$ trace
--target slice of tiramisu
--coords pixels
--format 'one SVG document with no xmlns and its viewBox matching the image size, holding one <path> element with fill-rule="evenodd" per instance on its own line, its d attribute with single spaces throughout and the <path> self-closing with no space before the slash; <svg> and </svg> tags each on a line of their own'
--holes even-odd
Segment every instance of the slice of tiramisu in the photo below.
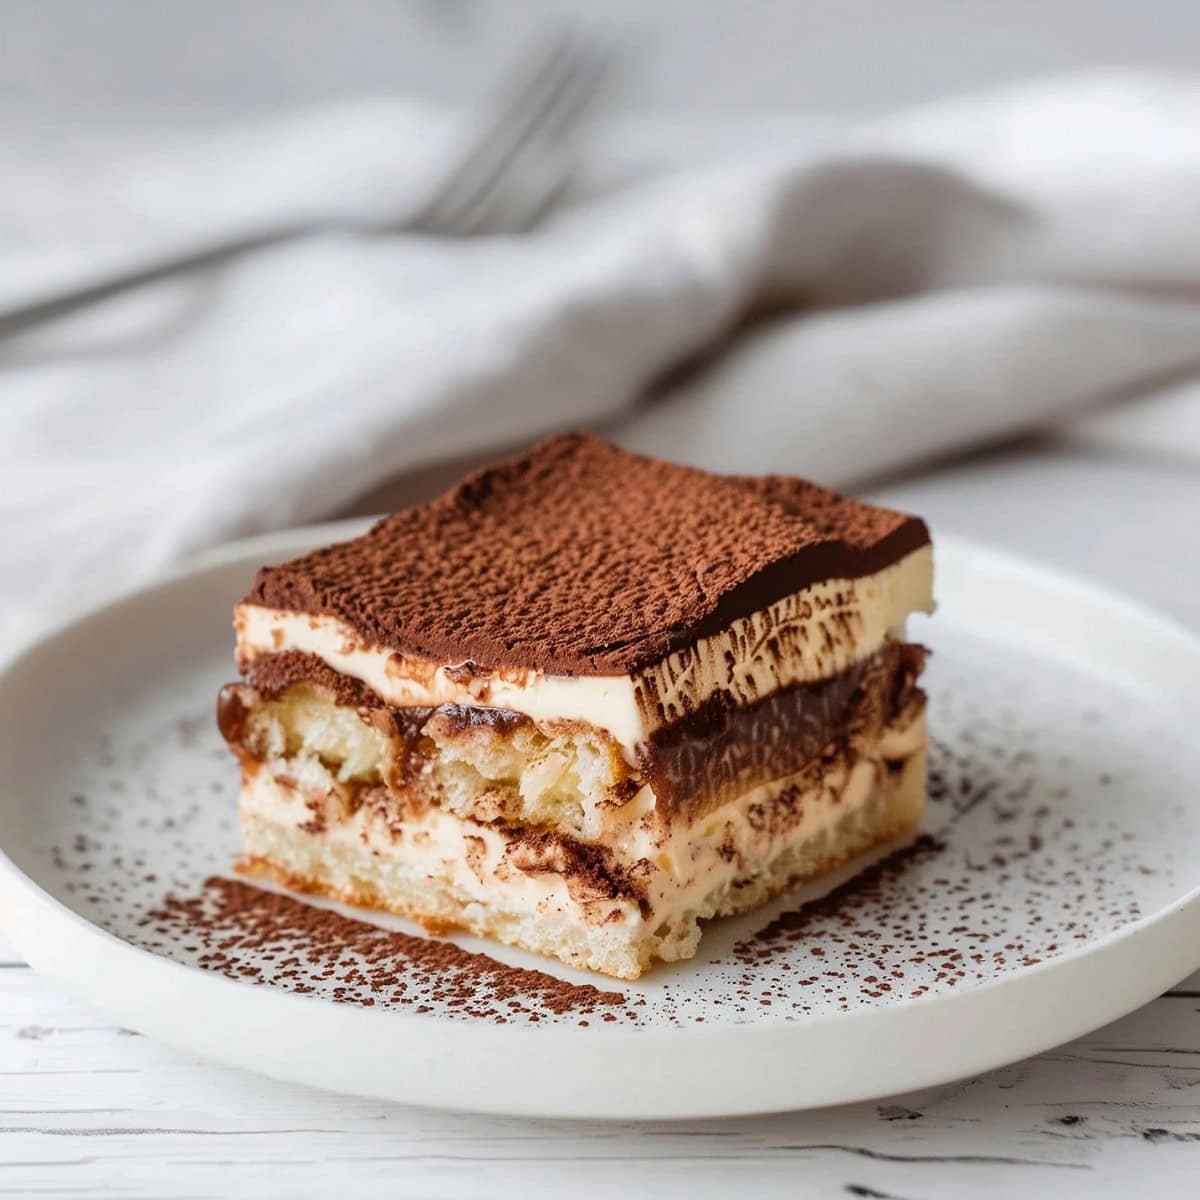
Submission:
<svg viewBox="0 0 1200 1200">
<path fill-rule="evenodd" d="M 925 779 L 924 695 L 916 686 L 924 651 L 904 640 L 907 615 L 931 609 L 932 553 L 926 526 L 918 519 L 859 503 L 797 479 L 723 477 L 635 456 L 588 436 L 563 436 L 472 477 L 439 500 L 383 519 L 364 536 L 261 571 L 235 616 L 240 682 L 221 692 L 218 723 L 243 766 L 240 808 L 246 870 L 270 875 L 293 887 L 412 916 L 437 931 L 458 927 L 622 978 L 636 978 L 653 963 L 694 955 L 704 918 L 742 912 L 915 825 L 922 813 Z"/>
</svg>

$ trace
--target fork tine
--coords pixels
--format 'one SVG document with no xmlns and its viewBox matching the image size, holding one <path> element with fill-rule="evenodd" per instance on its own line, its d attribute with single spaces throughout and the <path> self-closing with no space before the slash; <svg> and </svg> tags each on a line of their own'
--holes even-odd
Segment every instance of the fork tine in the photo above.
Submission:
<svg viewBox="0 0 1200 1200">
<path fill-rule="evenodd" d="M 568 151 L 569 137 L 582 125 L 611 72 L 614 58 L 607 50 L 583 46 L 574 72 L 548 101 L 539 119 L 532 125 L 525 140 L 512 151 L 504 170 L 495 174 L 485 190 L 478 192 L 467 209 L 455 223 L 455 233 L 467 237 L 485 229 L 490 233 L 511 233 L 530 227 L 564 185 L 574 164 Z"/>
<path fill-rule="evenodd" d="M 458 187 L 450 196 L 440 215 L 441 228 L 448 236 L 467 236 L 479 223 L 471 218 L 495 191 L 513 176 L 515 166 L 546 120 L 573 86 L 578 75 L 584 52 L 580 43 L 565 37 L 559 44 L 555 58 L 555 71 L 546 71 L 544 83 L 527 109 L 521 113 L 521 119 L 506 131 L 508 135 L 500 146 L 493 142 L 486 157 L 486 169 L 476 170 L 468 184 Z"/>
<path fill-rule="evenodd" d="M 568 38 L 560 35 L 525 60 L 525 65 L 509 82 L 490 118 L 477 128 L 458 162 L 441 181 L 419 212 L 405 222 L 412 227 L 441 233 L 454 227 L 454 213 L 462 207 L 464 196 L 469 197 L 486 185 L 526 136 L 531 124 L 540 118 L 547 94 L 553 94 L 572 69 L 572 49 Z"/>
</svg>

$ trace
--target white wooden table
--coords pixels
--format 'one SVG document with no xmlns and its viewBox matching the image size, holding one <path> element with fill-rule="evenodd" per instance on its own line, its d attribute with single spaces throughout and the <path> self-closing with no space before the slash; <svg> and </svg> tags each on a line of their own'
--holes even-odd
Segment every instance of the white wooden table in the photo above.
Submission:
<svg viewBox="0 0 1200 1200">
<path fill-rule="evenodd" d="M 606 1124 L 538 1122 L 444 1115 L 312 1092 L 193 1060 L 114 1025 L 35 975 L 0 946 L 0 1195 L 126 1198 L 296 1196 L 508 1197 L 625 1195 L 699 1198 L 772 1196 L 936 1198 L 1037 1196 L 1126 1197 L 1144 1188 L 1159 1198 L 1200 1196 L 1200 974 L 1131 1016 L 1069 1045 L 991 1074 L 923 1092 L 834 1110 L 725 1121 Z M 1200 474 L 1163 461 L 1097 455 L 1058 442 L 1006 451 L 880 490 L 879 497 L 923 512 L 938 529 L 970 534 L 1108 581 L 1200 628 L 1200 565 L 1169 556 L 1171 540 L 1200 526 Z M 1180 947 L 1182 971 L 1198 948 Z"/>
</svg>

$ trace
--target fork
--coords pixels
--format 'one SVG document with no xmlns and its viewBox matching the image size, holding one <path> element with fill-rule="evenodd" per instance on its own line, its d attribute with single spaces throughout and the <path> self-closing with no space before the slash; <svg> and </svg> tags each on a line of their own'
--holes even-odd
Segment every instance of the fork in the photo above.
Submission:
<svg viewBox="0 0 1200 1200">
<path fill-rule="evenodd" d="M 216 240 L 200 247 L 160 257 L 46 299 L 0 309 L 0 336 L 16 333 L 133 289 L 180 273 L 217 265 L 247 252 L 320 233 L 341 232 L 369 236 L 411 231 L 449 238 L 520 233 L 532 227 L 554 202 L 578 162 L 586 120 L 612 71 L 613 55 L 608 47 L 576 35 L 563 34 L 543 45 L 514 72 L 490 113 L 477 123 L 451 166 L 415 208 L 387 221 L 309 221 Z"/>
</svg>

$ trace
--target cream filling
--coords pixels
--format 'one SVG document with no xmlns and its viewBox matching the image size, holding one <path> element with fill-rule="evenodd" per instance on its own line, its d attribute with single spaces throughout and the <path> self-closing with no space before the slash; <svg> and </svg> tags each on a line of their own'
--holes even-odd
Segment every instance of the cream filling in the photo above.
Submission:
<svg viewBox="0 0 1200 1200">
<path fill-rule="evenodd" d="M 884 761 L 898 761 L 920 751 L 926 740 L 924 715 L 887 730 L 870 753 L 801 787 L 804 773 L 755 788 L 692 825 L 672 830 L 665 840 L 640 822 L 629 827 L 611 848 L 619 862 L 633 864 L 644 858 L 652 868 L 645 884 L 651 910 L 645 918 L 634 901 L 616 899 L 578 900 L 571 896 L 565 877 L 552 873 L 529 873 L 501 866 L 509 842 L 496 828 L 471 822 L 436 807 L 403 819 L 398 839 L 375 811 L 365 804 L 347 818 L 331 821 L 317 836 L 323 845 L 364 851 L 388 862 L 398 875 L 413 882 L 435 879 L 451 886 L 465 900 L 516 914 L 559 921 L 655 928 L 679 914 L 696 908 L 706 895 L 817 834 L 870 802 Z M 245 776 L 241 797 L 242 816 L 282 826 L 303 825 L 313 816 L 305 801 L 305 780 L 292 786 L 275 778 L 287 772 L 287 760 L 279 760 Z M 792 816 L 784 830 L 774 833 L 762 816 L 790 789 Z"/>
<path fill-rule="evenodd" d="M 289 650 L 315 654 L 335 670 L 367 685 L 387 703 L 398 706 L 487 705 L 519 712 L 538 722 L 580 721 L 609 732 L 630 756 L 654 731 L 703 703 L 716 692 L 728 690 L 740 704 L 750 703 L 779 689 L 829 677 L 873 654 L 912 611 L 932 612 L 932 547 L 925 545 L 879 573 L 861 578 L 825 581 L 802 590 L 638 672 L 627 675 L 560 676 L 525 667 L 466 672 L 458 665 L 418 660 L 367 642 L 339 620 L 242 603 L 235 609 L 238 655 L 247 664 L 259 655 Z"/>
</svg>

